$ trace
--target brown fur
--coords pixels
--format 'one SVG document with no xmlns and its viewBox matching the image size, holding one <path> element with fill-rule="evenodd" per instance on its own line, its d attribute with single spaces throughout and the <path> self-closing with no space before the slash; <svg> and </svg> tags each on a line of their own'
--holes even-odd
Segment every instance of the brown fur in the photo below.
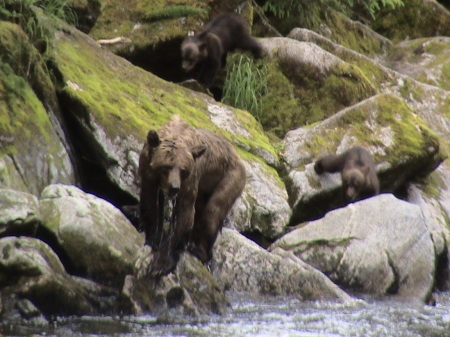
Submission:
<svg viewBox="0 0 450 337">
<path fill-rule="evenodd" d="M 324 172 L 334 173 L 341 172 L 342 183 L 346 200 L 351 202 L 367 198 L 379 194 L 379 182 L 374 163 L 370 153 L 360 147 L 354 147 L 341 154 L 337 155 L 328 155 L 318 160 L 315 164 L 314 168 L 317 174 L 321 174 Z"/>
<path fill-rule="evenodd" d="M 206 25 L 204 29 L 193 36 L 187 37 L 183 42 L 181 47 L 182 59 L 182 67 L 185 71 L 192 72 L 193 77 L 207 88 L 211 86 L 218 72 L 225 63 L 228 52 L 238 49 L 249 51 L 257 58 L 261 57 L 262 52 L 262 48 L 256 39 L 251 36 L 246 21 L 238 15 L 229 13 L 222 13 L 214 18 L 211 22 Z"/>
<path fill-rule="evenodd" d="M 169 272 L 175 268 L 180 253 L 189 244 L 189 250 L 205 264 L 212 258 L 212 248 L 225 218 L 235 201 L 243 191 L 246 177 L 245 168 L 232 145 L 226 140 L 207 130 L 193 128 L 176 116 L 172 120 L 157 131 L 150 130 L 147 139 L 140 156 L 139 173 L 141 180 L 140 207 L 140 221 L 145 229 L 146 243 L 151 245 L 155 253 L 151 274 L 161 275 Z M 164 229 L 164 209 L 169 199 L 173 201 L 173 209 L 168 231 Z"/>
</svg>

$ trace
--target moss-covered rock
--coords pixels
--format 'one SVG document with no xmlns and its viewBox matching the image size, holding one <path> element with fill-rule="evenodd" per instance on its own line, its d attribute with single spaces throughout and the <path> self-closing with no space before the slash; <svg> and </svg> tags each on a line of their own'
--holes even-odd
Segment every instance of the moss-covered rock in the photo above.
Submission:
<svg viewBox="0 0 450 337">
<path fill-rule="evenodd" d="M 285 38 L 270 38 L 261 41 L 266 51 L 272 60 L 269 66 L 266 97 L 262 96 L 262 102 L 267 105 L 262 107 L 263 115 L 266 119 L 268 129 L 276 130 L 279 137 L 283 137 L 286 132 L 297 127 L 314 123 L 322 120 L 342 109 L 365 99 L 377 93 L 377 90 L 358 67 L 342 60 L 312 43 L 295 41 Z"/>
<path fill-rule="evenodd" d="M 353 20 L 343 14 L 329 8 L 325 9 L 320 7 L 312 10 L 308 15 L 313 16 L 312 20 L 304 20 L 304 13 L 298 13 L 298 10 L 294 9 L 290 11 L 288 17 L 281 19 L 273 18 L 272 21 L 277 29 L 278 28 L 283 35 L 287 35 L 292 29 L 299 28 L 305 28 L 315 32 L 328 39 L 347 48 L 368 56 L 372 56 L 380 54 L 389 49 L 391 42 L 386 38 L 374 31 L 368 26 Z"/>
<path fill-rule="evenodd" d="M 358 104 L 344 110 L 309 129 L 302 129 L 291 131 L 284 140 L 285 145 L 284 158 L 288 175 L 287 182 L 290 199 L 293 206 L 293 215 L 290 223 L 296 223 L 321 216 L 329 210 L 343 205 L 344 201 L 340 192 L 341 181 L 339 175 L 326 174 L 318 178 L 313 169 L 313 162 L 327 153 L 340 153 L 352 146 L 357 145 L 364 147 L 371 152 L 375 160 L 381 183 L 382 191 L 394 191 L 407 181 L 430 172 L 444 159 L 444 155 L 441 151 L 439 139 L 417 115 L 398 97 L 391 95 L 384 94 L 375 96 Z"/>
<path fill-rule="evenodd" d="M 39 58 L 39 53 L 29 41 L 27 36 L 18 25 L 2 21 L 0 25 L 0 93 L 1 97 L 0 108 L 0 186 L 39 195 L 43 188 L 52 182 L 75 183 L 75 176 L 71 159 L 66 149 L 65 138 L 63 134 L 59 132 L 61 126 L 56 116 L 59 111 L 54 111 L 56 98 L 53 86 Z"/>
<path fill-rule="evenodd" d="M 390 10 L 382 11 L 376 15 L 376 19 L 371 24 L 374 30 L 383 35 L 396 42 L 403 40 L 407 38 L 412 39 L 435 36 L 450 36 L 450 12 L 444 6 L 433 0 L 410 0 L 404 2 L 404 6 L 398 8 L 394 10 Z"/>
<path fill-rule="evenodd" d="M 434 37 L 430 38 L 423 38 L 404 41 L 396 45 L 385 58 L 387 65 L 391 68 L 397 71 L 421 82 L 429 84 L 450 91 L 450 37 Z"/>
<path fill-rule="evenodd" d="M 395 81 L 395 73 L 375 60 L 363 54 L 339 44 L 311 30 L 300 28 L 294 28 L 287 37 L 300 41 L 313 43 L 330 53 L 336 56 L 347 63 L 352 64 L 358 67 L 376 88 L 381 88 L 391 86 Z"/>
<path fill-rule="evenodd" d="M 169 39 L 185 36 L 188 30 L 195 30 L 199 28 L 202 21 L 207 14 L 208 6 L 204 1 L 194 0 L 185 1 L 177 0 L 169 2 L 165 0 L 151 1 L 146 1 L 136 0 L 128 1 L 126 7 L 120 0 L 102 0 L 101 13 L 90 33 L 94 39 L 111 39 L 120 36 L 129 38 L 135 48 L 141 48 L 160 43 Z"/>
</svg>

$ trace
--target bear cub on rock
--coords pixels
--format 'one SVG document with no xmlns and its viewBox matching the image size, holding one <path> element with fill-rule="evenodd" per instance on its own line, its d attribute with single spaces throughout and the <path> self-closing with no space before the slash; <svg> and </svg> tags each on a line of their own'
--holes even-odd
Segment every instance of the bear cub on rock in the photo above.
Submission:
<svg viewBox="0 0 450 337">
<path fill-rule="evenodd" d="M 192 36 L 188 36 L 183 42 L 181 47 L 182 61 L 182 67 L 184 71 L 191 72 L 194 79 L 201 83 L 207 88 L 211 87 L 218 72 L 225 63 L 228 52 L 232 52 L 236 49 L 240 49 L 246 51 L 250 51 L 256 59 L 262 56 L 262 48 L 258 41 L 251 36 L 246 22 L 242 17 L 236 14 L 226 13 L 222 13 L 216 17 L 204 27 L 204 29 Z"/>
<path fill-rule="evenodd" d="M 244 188 L 246 179 L 246 170 L 234 147 L 225 139 L 207 130 L 193 128 L 176 115 L 170 122 L 161 127 L 158 131 L 150 130 L 139 160 L 139 175 L 141 182 L 139 209 L 140 223 L 145 230 L 146 244 L 152 245 L 153 259 L 148 273 L 153 276 L 161 276 L 173 271 L 178 261 L 180 253 L 186 248 L 205 264 L 212 258 L 212 248 L 226 216 L 236 200 L 241 194 Z M 171 214 L 168 218 L 165 213 L 168 204 L 172 205 Z"/>
<path fill-rule="evenodd" d="M 379 194 L 379 182 L 374 163 L 370 153 L 363 148 L 359 147 L 353 147 L 343 153 L 338 155 L 328 155 L 318 160 L 315 164 L 314 169 L 316 173 L 320 175 L 324 172 L 334 173 L 341 172 L 342 181 L 345 197 L 348 203 L 364 199 Z"/>
</svg>

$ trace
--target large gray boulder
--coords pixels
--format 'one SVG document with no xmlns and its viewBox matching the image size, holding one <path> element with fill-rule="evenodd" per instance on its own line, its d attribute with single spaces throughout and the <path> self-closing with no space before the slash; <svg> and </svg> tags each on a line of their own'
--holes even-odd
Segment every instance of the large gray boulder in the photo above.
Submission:
<svg viewBox="0 0 450 337">
<path fill-rule="evenodd" d="M 247 175 L 246 186 L 241 198 L 238 199 L 230 212 L 229 221 L 226 221 L 226 227 L 233 228 L 242 233 L 246 233 L 259 236 L 272 241 L 278 238 L 284 233 L 291 214 L 291 209 L 288 202 L 288 196 L 284 184 L 275 172 L 270 168 L 257 161 L 244 163 L 246 168 Z"/>
<path fill-rule="evenodd" d="M 218 238 L 214 250 L 212 269 L 214 276 L 227 291 L 244 292 L 256 295 L 289 295 L 305 300 L 312 300 L 327 299 L 345 302 L 351 301 L 351 298 L 334 284 L 323 274 L 288 252 L 281 249 L 274 250 L 272 254 L 238 233 L 237 231 L 229 229 L 223 229 L 222 233 Z"/>
<path fill-rule="evenodd" d="M 23 300 L 29 300 L 37 309 L 35 314 L 54 315 L 90 315 L 110 313 L 115 312 L 117 292 L 110 288 L 98 285 L 88 280 L 69 275 L 57 256 L 48 245 L 37 239 L 22 237 L 8 237 L 0 239 L 0 284 L 2 288 L 3 300 L 6 308 L 22 307 Z M 26 316 L 29 312 L 25 309 L 21 314 Z M 2 312 L 7 316 L 11 312 Z M 10 302 L 18 304 L 12 306 Z"/>
<path fill-rule="evenodd" d="M 31 235 L 35 234 L 40 221 L 39 204 L 37 197 L 28 193 L 16 191 L 8 189 L 0 189 L 0 236 L 27 234 Z"/>
<path fill-rule="evenodd" d="M 74 186 L 58 185 L 50 185 L 42 193 L 40 204 L 40 212 L 42 216 L 43 226 L 51 233 L 60 249 L 66 257 L 68 265 L 77 275 L 89 278 L 103 284 L 121 287 L 127 274 L 132 274 L 138 251 L 144 244 L 144 238 L 131 224 L 121 212 L 108 202 L 93 195 L 84 192 Z"/>
<path fill-rule="evenodd" d="M 324 218 L 305 224 L 282 237 L 271 246 L 271 250 L 282 248 L 292 253 L 323 272 L 339 285 L 367 293 L 379 295 L 388 294 L 397 294 L 401 297 L 411 300 L 418 299 L 424 301 L 428 300 L 434 283 L 436 256 L 436 251 L 443 248 L 439 243 L 435 246 L 428 222 L 433 219 L 426 219 L 420 207 L 398 199 L 389 194 L 383 194 L 328 213 Z"/>
</svg>

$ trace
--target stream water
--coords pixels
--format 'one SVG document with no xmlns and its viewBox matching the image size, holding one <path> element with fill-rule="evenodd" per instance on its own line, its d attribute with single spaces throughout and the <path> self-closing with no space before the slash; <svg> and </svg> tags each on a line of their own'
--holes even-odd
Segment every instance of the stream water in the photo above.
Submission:
<svg viewBox="0 0 450 337">
<path fill-rule="evenodd" d="M 0 336 L 101 336 L 134 337 L 142 336 L 213 337 L 265 336 L 269 337 L 290 336 L 288 337 L 321 336 L 345 337 L 354 336 L 367 337 L 371 336 L 420 337 L 450 337 L 450 292 L 436 294 L 437 306 L 406 303 L 390 300 L 372 300 L 368 299 L 349 305 L 327 302 L 308 302 L 283 298 L 260 299 L 256 300 L 236 295 L 230 295 L 233 309 L 227 314 L 222 316 L 210 315 L 176 324 L 159 324 L 154 316 L 103 317 L 82 317 L 58 319 L 52 327 L 46 324 L 16 326 L 0 324 Z"/>
</svg>

